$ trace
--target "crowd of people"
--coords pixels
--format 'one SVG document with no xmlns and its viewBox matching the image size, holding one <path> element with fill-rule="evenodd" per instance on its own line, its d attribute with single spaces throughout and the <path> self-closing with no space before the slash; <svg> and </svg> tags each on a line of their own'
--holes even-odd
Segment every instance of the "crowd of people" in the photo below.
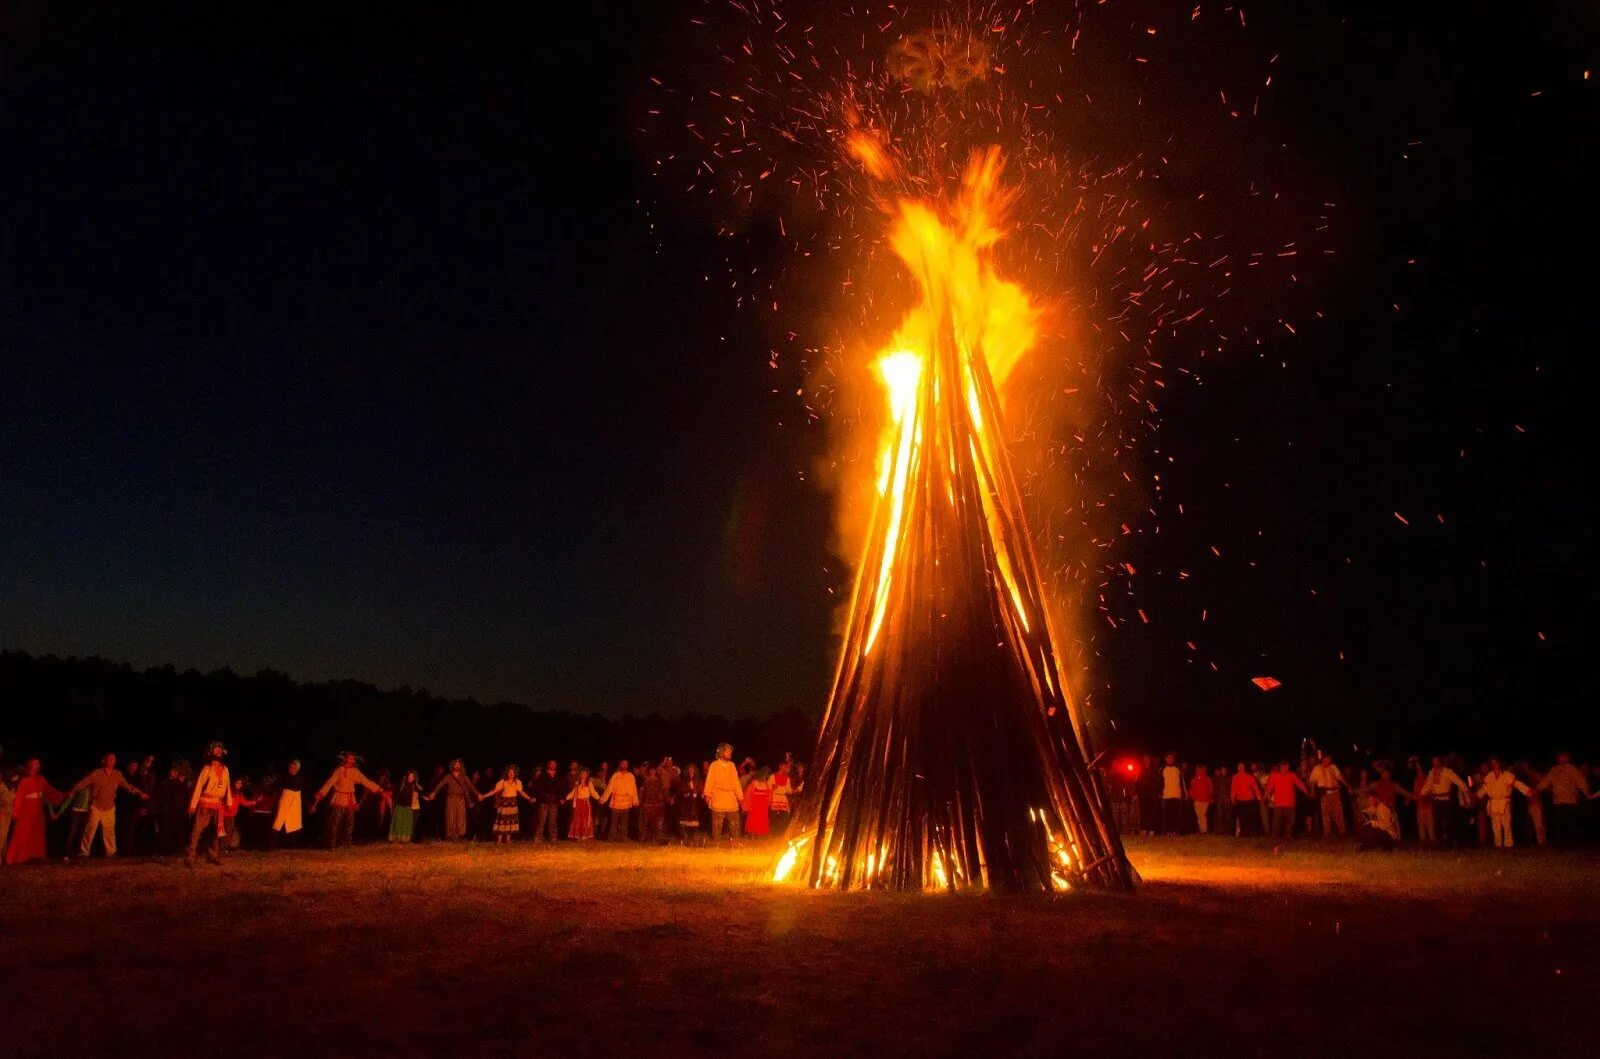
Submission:
<svg viewBox="0 0 1600 1059">
<path fill-rule="evenodd" d="M 1117 824 L 1124 833 L 1292 837 L 1297 836 L 1355 837 L 1363 849 L 1393 849 L 1404 841 L 1445 848 L 1467 845 L 1508 848 L 1521 844 L 1575 846 L 1600 838 L 1600 770 L 1591 764 L 1575 765 L 1567 753 L 1559 753 L 1548 767 L 1491 757 L 1473 766 L 1457 756 L 1411 757 L 1400 770 L 1388 759 L 1346 768 L 1331 755 L 1308 745 L 1296 761 L 1280 760 L 1270 768 L 1259 762 L 1212 767 L 1184 762 L 1170 753 L 1160 763 L 1151 757 L 1122 758 L 1108 766 L 1106 776 Z"/>
<path fill-rule="evenodd" d="M 97 844 L 105 855 L 182 855 L 191 866 L 201 854 L 216 862 L 222 849 L 268 849 L 305 844 L 314 817 L 320 822 L 319 844 L 334 849 L 357 841 L 483 840 L 503 844 L 518 840 L 702 845 L 784 833 L 793 802 L 805 789 L 805 766 L 788 754 L 775 768 L 733 759 L 733 747 L 723 742 L 710 762 L 602 762 L 594 768 L 551 760 L 525 775 L 518 766 L 470 771 L 458 758 L 424 776 L 415 769 L 365 771 L 357 754 L 342 752 L 319 786 L 295 760 L 255 777 L 229 772 L 226 747 L 213 742 L 198 769 L 179 759 L 160 772 L 153 756 L 131 759 L 124 772 L 113 753 L 63 791 L 47 780 L 38 757 L 0 771 L 0 864 L 89 857 Z M 1125 834 L 1211 834 L 1242 837 L 1353 836 L 1362 848 L 1393 849 L 1405 840 L 1428 846 L 1580 845 L 1600 837 L 1600 778 L 1594 765 L 1577 765 L 1563 752 L 1546 768 L 1491 757 L 1472 768 L 1457 757 L 1410 758 L 1401 771 L 1386 759 L 1346 768 L 1329 754 L 1308 746 L 1296 761 L 1211 766 L 1181 762 L 1176 754 L 1120 758 L 1102 768 L 1117 827 Z"/>
<path fill-rule="evenodd" d="M 804 789 L 805 767 L 789 754 L 774 768 L 747 757 L 736 765 L 731 744 L 720 744 L 712 761 L 679 765 L 669 756 L 654 762 L 602 762 L 592 770 L 573 760 L 564 770 L 552 759 L 526 776 L 518 766 L 469 771 L 460 759 L 438 766 L 425 778 L 416 770 L 377 769 L 369 777 L 356 753 L 342 752 L 323 782 L 308 778 L 297 759 L 255 777 L 230 772 L 224 745 L 211 743 L 199 768 L 179 759 L 160 772 L 153 756 L 130 759 L 124 771 L 113 753 L 63 791 L 47 780 L 38 757 L 0 772 L 0 862 L 8 865 L 59 857 L 70 860 L 89 857 L 98 845 L 105 855 L 182 855 L 192 867 L 200 855 L 215 863 L 224 849 L 269 849 L 306 844 L 314 817 L 320 820 L 319 844 L 335 849 L 359 839 L 406 843 L 427 839 L 454 841 L 476 838 L 503 844 L 520 838 L 551 843 L 562 840 L 701 845 L 783 834 L 793 801 Z"/>
</svg>

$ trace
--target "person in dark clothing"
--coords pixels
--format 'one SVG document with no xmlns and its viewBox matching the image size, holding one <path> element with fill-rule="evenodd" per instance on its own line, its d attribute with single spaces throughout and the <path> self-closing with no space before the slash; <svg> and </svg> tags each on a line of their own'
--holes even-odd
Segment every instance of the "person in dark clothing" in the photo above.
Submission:
<svg viewBox="0 0 1600 1059">
<path fill-rule="evenodd" d="M 570 837 L 570 826 L 573 813 L 573 803 L 563 800 L 559 806 L 558 823 L 558 837 Z M 565 775 L 563 796 L 577 786 L 580 769 L 580 764 L 576 761 L 571 761 Z"/>
<path fill-rule="evenodd" d="M 161 852 L 167 855 L 182 855 L 185 851 L 189 834 L 188 806 L 190 794 L 189 784 L 176 764 L 168 769 L 167 778 L 161 782 L 157 793 L 156 824 Z"/>
<path fill-rule="evenodd" d="M 536 806 L 532 839 L 552 843 L 556 842 L 559 810 L 566 793 L 571 787 L 566 786 L 564 778 L 558 774 L 558 766 L 555 760 L 546 761 L 545 767 L 533 777 L 530 787 Z"/>
<path fill-rule="evenodd" d="M 144 854 L 153 854 L 159 851 L 156 839 L 157 821 L 157 795 L 160 779 L 156 769 L 156 758 L 152 755 L 147 755 L 142 759 L 138 780 L 131 780 L 145 795 L 136 808 L 133 838 L 129 848 Z"/>
<path fill-rule="evenodd" d="M 116 797 L 116 847 L 122 856 L 131 856 L 140 851 L 135 848 L 139 812 L 145 797 L 141 761 L 130 760 L 125 771 L 125 778 L 132 790 L 118 790 Z"/>
<path fill-rule="evenodd" d="M 1160 772 L 1151 756 L 1145 755 L 1141 761 L 1141 769 L 1136 785 L 1142 831 L 1147 834 L 1154 834 L 1159 829 L 1162 781 Z"/>
</svg>

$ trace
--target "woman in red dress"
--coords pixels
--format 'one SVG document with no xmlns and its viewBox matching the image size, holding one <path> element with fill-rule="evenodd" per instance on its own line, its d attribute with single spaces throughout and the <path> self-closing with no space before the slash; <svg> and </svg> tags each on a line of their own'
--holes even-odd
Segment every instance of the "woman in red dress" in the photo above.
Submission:
<svg viewBox="0 0 1600 1059">
<path fill-rule="evenodd" d="M 745 835 L 750 836 L 766 837 L 770 832 L 769 810 L 771 805 L 772 784 L 769 778 L 771 771 L 764 767 L 755 772 L 754 776 L 745 787 Z"/>
<path fill-rule="evenodd" d="M 25 772 L 16 787 L 13 824 L 10 841 L 4 853 L 4 864 L 18 864 L 46 858 L 46 825 L 45 804 L 58 805 L 64 796 L 40 774 L 40 759 L 32 758 L 26 762 Z"/>
<path fill-rule="evenodd" d="M 573 803 L 571 819 L 568 836 L 572 840 L 586 840 L 594 838 L 594 818 L 593 809 L 594 801 L 601 795 L 591 780 L 588 770 L 579 770 L 577 782 L 564 800 Z"/>
</svg>

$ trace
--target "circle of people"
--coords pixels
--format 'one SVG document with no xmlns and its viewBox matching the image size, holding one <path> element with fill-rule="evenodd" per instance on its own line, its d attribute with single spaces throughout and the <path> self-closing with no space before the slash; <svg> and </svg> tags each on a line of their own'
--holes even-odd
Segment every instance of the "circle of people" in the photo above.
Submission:
<svg viewBox="0 0 1600 1059">
<path fill-rule="evenodd" d="M 482 837 L 504 845 L 523 832 L 526 813 L 534 840 L 677 842 L 692 846 L 784 832 L 793 799 L 803 790 L 805 767 L 788 753 L 776 768 L 762 767 L 749 757 L 735 765 L 731 744 L 720 744 L 712 761 L 678 766 L 670 756 L 634 767 L 626 759 L 591 770 L 574 761 L 563 771 L 553 759 L 525 780 L 515 764 L 500 771 L 468 771 L 460 758 L 437 768 L 426 783 L 410 769 L 396 783 L 388 769 L 367 777 L 356 754 L 342 751 L 323 785 L 312 790 L 298 760 L 256 782 L 229 772 L 226 747 L 213 741 L 197 771 L 177 760 L 158 782 L 154 756 L 132 761 L 124 773 L 113 753 L 64 792 L 48 782 L 38 758 L 29 758 L 20 769 L 0 769 L 0 862 L 8 865 L 48 859 L 50 824 L 67 820 L 60 847 L 65 860 L 90 856 L 97 838 L 106 857 L 127 853 L 182 855 L 191 867 L 201 853 L 214 864 L 224 849 L 297 845 L 304 842 L 308 817 L 322 808 L 323 843 L 330 849 L 351 844 L 359 827 L 365 836 L 406 843 L 433 836 L 449 841 Z"/>
<path fill-rule="evenodd" d="M 1594 766 L 1573 764 L 1570 754 L 1560 753 L 1546 770 L 1521 760 L 1510 767 L 1494 756 L 1471 769 L 1459 758 L 1436 756 L 1427 762 L 1412 756 L 1400 781 L 1391 761 L 1376 761 L 1349 773 L 1328 753 L 1310 748 L 1295 767 L 1285 758 L 1269 770 L 1260 762 L 1217 767 L 1188 766 L 1169 753 L 1159 765 L 1152 757 L 1122 758 L 1107 767 L 1105 776 L 1118 828 L 1125 834 L 1218 834 L 1230 836 L 1288 838 L 1298 834 L 1342 837 L 1352 831 L 1363 849 L 1392 849 L 1408 838 L 1423 846 L 1451 847 L 1467 842 L 1509 849 L 1519 840 L 1539 846 L 1580 844 L 1600 826 L 1594 800 L 1600 797 L 1600 779 Z"/>
</svg>

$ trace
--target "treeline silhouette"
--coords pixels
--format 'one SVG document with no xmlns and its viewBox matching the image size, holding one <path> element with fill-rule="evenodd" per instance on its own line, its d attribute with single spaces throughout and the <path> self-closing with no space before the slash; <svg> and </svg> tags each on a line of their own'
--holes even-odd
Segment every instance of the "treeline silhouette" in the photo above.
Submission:
<svg viewBox="0 0 1600 1059">
<path fill-rule="evenodd" d="M 576 760 L 589 764 L 623 758 L 655 760 L 668 753 L 682 760 L 707 760 L 719 741 L 732 741 L 739 753 L 772 763 L 791 750 L 803 761 L 811 752 L 818 718 L 793 710 L 762 718 L 728 718 L 707 714 L 624 716 L 537 711 L 517 703 L 484 704 L 472 699 L 450 699 L 406 687 L 386 690 L 355 680 L 302 683 L 272 669 L 245 676 L 226 668 L 206 672 L 165 666 L 143 669 L 98 658 L 64 658 L 0 651 L 0 741 L 8 765 L 38 755 L 57 783 L 109 750 L 120 756 L 154 754 L 165 763 L 179 758 L 197 762 L 209 740 L 220 739 L 229 747 L 230 761 L 240 772 L 256 772 L 297 757 L 316 775 L 346 748 L 381 766 L 426 769 L 462 756 L 470 768 Z"/>
</svg>

